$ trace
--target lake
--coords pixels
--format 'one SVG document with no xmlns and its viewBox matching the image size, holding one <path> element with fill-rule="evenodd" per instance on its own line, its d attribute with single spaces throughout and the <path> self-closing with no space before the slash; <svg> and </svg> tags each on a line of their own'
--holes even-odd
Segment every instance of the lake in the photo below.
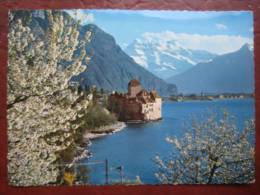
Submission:
<svg viewBox="0 0 260 195">
<path fill-rule="evenodd" d="M 244 121 L 255 117 L 255 104 L 253 99 L 228 99 L 224 100 L 201 101 L 175 102 L 164 102 L 162 106 L 162 115 L 163 119 L 161 121 L 145 123 L 146 124 L 129 124 L 121 131 L 117 133 L 93 140 L 89 149 L 93 155 L 90 159 L 82 161 L 89 162 L 102 161 L 107 158 L 108 162 L 109 172 L 109 182 L 120 181 L 120 176 L 117 167 L 123 166 L 123 174 L 125 179 L 135 180 L 136 176 L 140 176 L 142 182 L 146 184 L 156 184 L 158 182 L 154 175 L 157 169 L 153 159 L 158 153 L 162 157 L 170 153 L 171 149 L 171 145 L 166 142 L 165 137 L 173 135 L 180 137 L 185 132 L 184 128 L 184 123 L 189 123 L 193 116 L 201 117 L 203 114 L 206 115 L 211 111 L 220 116 L 224 109 L 232 115 L 236 117 L 237 124 L 240 129 L 242 129 L 244 125 Z M 87 166 L 90 170 L 90 184 L 105 184 L 105 168 L 104 163 L 100 164 L 95 164 Z"/>
</svg>

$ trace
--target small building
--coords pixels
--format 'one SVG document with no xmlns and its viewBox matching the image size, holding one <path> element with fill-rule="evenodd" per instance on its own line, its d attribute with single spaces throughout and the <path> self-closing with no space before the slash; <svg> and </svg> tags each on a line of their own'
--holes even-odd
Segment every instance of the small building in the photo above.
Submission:
<svg viewBox="0 0 260 195">
<path fill-rule="evenodd" d="M 161 111 L 162 99 L 158 95 L 156 91 L 154 90 L 150 92 L 142 88 L 141 84 L 138 80 L 134 79 L 128 83 L 128 92 L 123 94 L 118 94 L 120 93 L 115 92 L 109 96 L 109 107 L 110 111 L 116 113 L 119 119 L 119 120 L 127 122 L 135 122 L 150 121 L 157 120 L 161 119 Z"/>
</svg>

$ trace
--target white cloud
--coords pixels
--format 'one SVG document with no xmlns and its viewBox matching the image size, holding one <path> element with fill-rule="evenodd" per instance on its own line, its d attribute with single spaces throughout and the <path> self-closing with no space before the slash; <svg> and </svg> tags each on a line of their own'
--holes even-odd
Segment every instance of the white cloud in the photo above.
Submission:
<svg viewBox="0 0 260 195">
<path fill-rule="evenodd" d="M 227 29 L 227 26 L 223 24 L 219 23 L 218 23 L 214 25 L 216 26 L 216 28 L 220 30 L 224 30 Z"/>
<path fill-rule="evenodd" d="M 88 23 L 93 23 L 94 21 L 94 15 L 92 13 L 88 13 L 86 10 L 82 10 L 76 9 L 78 10 L 65 10 L 70 16 L 77 20 L 79 20 L 82 25 L 84 25 Z"/>
<path fill-rule="evenodd" d="M 254 30 L 252 26 L 249 30 L 249 32 L 254 32 Z"/>
<path fill-rule="evenodd" d="M 232 52 L 237 50 L 247 43 L 251 45 L 253 45 L 253 40 L 250 38 L 240 36 L 220 35 L 208 35 L 194 34 L 180 33 L 176 33 L 172 31 L 166 31 L 159 33 L 147 32 L 142 35 L 142 38 L 146 41 L 150 41 L 159 40 L 163 42 L 168 41 L 175 41 L 177 45 L 178 45 L 184 48 L 198 50 L 205 50 L 214 53 L 218 54 L 222 54 Z"/>
</svg>

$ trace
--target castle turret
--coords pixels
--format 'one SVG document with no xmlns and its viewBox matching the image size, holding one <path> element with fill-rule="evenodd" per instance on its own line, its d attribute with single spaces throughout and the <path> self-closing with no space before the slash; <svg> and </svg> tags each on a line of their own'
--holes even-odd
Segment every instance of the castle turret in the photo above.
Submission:
<svg viewBox="0 0 260 195">
<path fill-rule="evenodd" d="M 136 97 L 136 96 L 140 91 L 141 93 L 142 87 L 139 81 L 135 79 L 131 80 L 128 84 L 128 93 L 130 97 Z"/>
<path fill-rule="evenodd" d="M 109 107 L 110 111 L 116 113 L 119 119 L 120 120 L 128 122 L 138 122 L 158 120 L 161 119 L 161 109 L 162 101 L 155 90 L 148 92 L 147 90 L 143 89 L 139 81 L 135 79 L 131 80 L 128 84 L 128 93 L 126 94 L 117 94 L 117 92 L 114 93 L 109 96 Z"/>
</svg>

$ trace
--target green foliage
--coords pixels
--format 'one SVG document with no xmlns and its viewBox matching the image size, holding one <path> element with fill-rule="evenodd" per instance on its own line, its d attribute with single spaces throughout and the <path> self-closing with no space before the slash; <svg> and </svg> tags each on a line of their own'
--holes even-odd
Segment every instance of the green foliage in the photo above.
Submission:
<svg viewBox="0 0 260 195">
<path fill-rule="evenodd" d="M 89 175 L 90 171 L 86 166 L 82 165 L 78 165 L 76 168 L 77 175 L 76 177 L 76 181 L 81 184 L 87 184 L 89 181 Z"/>
<path fill-rule="evenodd" d="M 97 104 L 89 107 L 88 111 L 85 115 L 82 120 L 84 120 L 84 125 L 82 126 L 86 129 L 90 129 L 93 130 L 93 129 L 112 124 L 116 122 L 117 120 L 117 118 L 112 114 L 101 106 Z"/>
<path fill-rule="evenodd" d="M 60 152 L 59 153 L 59 157 L 60 157 L 59 159 L 61 164 L 63 164 L 70 163 L 73 159 L 76 154 L 76 148 L 75 144 L 71 144 L 69 147 L 64 150 Z"/>
</svg>

